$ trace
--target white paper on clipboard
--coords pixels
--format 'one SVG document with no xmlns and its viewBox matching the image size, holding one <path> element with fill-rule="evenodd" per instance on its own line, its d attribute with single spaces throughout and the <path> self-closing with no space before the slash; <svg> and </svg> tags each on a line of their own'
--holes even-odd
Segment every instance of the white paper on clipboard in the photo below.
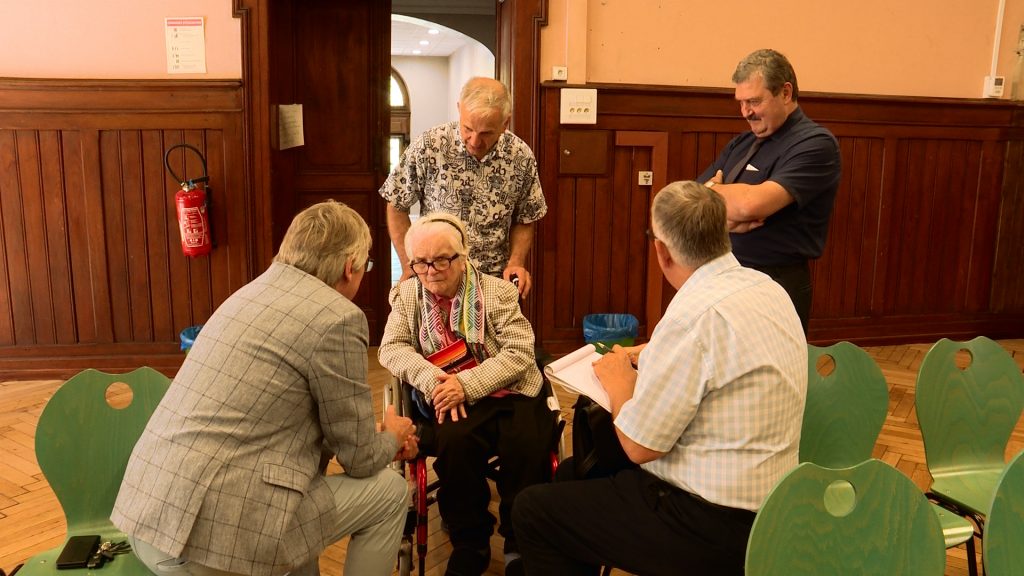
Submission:
<svg viewBox="0 0 1024 576">
<path fill-rule="evenodd" d="M 610 400 L 607 393 L 594 372 L 592 364 L 603 356 L 595 350 L 594 344 L 587 344 L 581 348 L 547 365 L 543 370 L 550 381 L 563 387 L 570 391 L 585 395 L 610 412 L 611 408 Z"/>
</svg>

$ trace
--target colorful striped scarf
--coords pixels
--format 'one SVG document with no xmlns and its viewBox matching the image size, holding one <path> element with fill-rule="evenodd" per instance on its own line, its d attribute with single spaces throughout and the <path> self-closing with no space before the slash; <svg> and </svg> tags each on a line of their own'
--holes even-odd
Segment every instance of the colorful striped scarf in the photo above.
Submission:
<svg viewBox="0 0 1024 576">
<path fill-rule="evenodd" d="M 479 364 L 488 357 L 485 346 L 485 315 L 484 298 L 480 291 L 480 273 L 467 258 L 464 274 L 459 288 L 451 303 L 451 311 L 447 319 L 447 328 L 459 337 L 465 340 L 470 351 Z M 446 320 L 441 312 L 442 308 L 438 297 L 425 290 L 422 283 L 417 282 L 417 300 L 420 304 L 419 331 L 418 338 L 423 356 L 428 356 L 450 344 L 445 337 Z"/>
</svg>

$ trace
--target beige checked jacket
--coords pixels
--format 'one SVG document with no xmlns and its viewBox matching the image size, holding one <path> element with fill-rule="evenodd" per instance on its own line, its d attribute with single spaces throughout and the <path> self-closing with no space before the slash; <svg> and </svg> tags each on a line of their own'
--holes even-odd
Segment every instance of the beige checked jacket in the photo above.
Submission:
<svg viewBox="0 0 1024 576">
<path fill-rule="evenodd" d="M 117 527 L 166 553 L 222 570 L 256 576 L 280 575 L 320 555 L 338 529 L 339 521 L 332 492 L 317 469 L 322 445 L 335 453 L 349 476 L 364 477 L 378 472 L 392 460 L 398 448 L 392 434 L 376 432 L 370 389 L 366 382 L 368 331 L 363 311 L 323 282 L 291 266 L 275 263 L 263 274 L 228 298 L 207 322 L 132 453 L 111 518 Z"/>
</svg>

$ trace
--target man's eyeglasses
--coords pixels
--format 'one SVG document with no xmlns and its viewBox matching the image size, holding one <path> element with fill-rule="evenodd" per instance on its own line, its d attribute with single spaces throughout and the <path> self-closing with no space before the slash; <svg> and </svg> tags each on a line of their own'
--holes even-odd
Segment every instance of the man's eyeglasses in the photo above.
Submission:
<svg viewBox="0 0 1024 576">
<path fill-rule="evenodd" d="M 453 261 L 459 258 L 460 254 L 456 254 L 449 257 L 440 257 L 432 261 L 418 260 L 411 262 L 411 266 L 414 272 L 418 274 L 424 274 L 428 272 L 429 268 L 433 267 L 438 272 L 449 269 Z"/>
<path fill-rule="evenodd" d="M 655 235 L 653 230 L 652 228 L 648 228 L 645 232 L 650 241 L 654 242 L 653 241 L 658 239 Z"/>
<path fill-rule="evenodd" d="M 374 263 L 374 262 L 373 258 L 368 258 L 364 268 L 364 272 L 369 272 L 373 269 Z"/>
</svg>

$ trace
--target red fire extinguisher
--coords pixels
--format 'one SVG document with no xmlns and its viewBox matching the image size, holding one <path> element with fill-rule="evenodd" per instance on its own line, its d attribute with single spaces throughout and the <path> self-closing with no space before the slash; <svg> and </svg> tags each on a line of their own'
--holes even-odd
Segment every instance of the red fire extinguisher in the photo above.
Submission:
<svg viewBox="0 0 1024 576">
<path fill-rule="evenodd" d="M 206 159 L 198 149 L 188 144 L 178 144 L 168 149 L 165 155 L 165 165 L 171 176 L 180 183 L 181 189 L 176 192 L 175 197 L 176 214 L 180 232 L 182 252 L 189 257 L 196 257 L 208 254 L 212 250 L 213 244 L 210 222 L 210 211 L 209 188 L 204 185 L 209 179 L 207 172 Z M 200 157 L 203 168 L 203 176 L 187 180 L 181 179 L 174 173 L 169 161 L 171 153 L 178 148 L 188 148 Z"/>
</svg>

